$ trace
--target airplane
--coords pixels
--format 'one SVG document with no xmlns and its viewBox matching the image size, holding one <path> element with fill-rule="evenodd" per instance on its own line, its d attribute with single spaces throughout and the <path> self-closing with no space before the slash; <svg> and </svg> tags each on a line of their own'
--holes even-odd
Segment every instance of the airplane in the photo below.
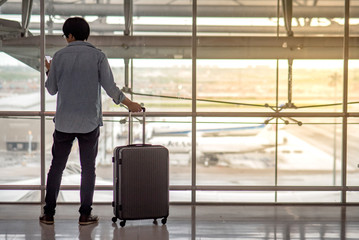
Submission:
<svg viewBox="0 0 359 240">
<path fill-rule="evenodd" d="M 227 159 L 238 158 L 238 154 L 245 158 L 249 158 L 255 160 L 260 154 L 265 155 L 267 149 L 274 148 L 275 144 L 275 133 L 276 129 L 274 124 L 265 124 L 263 119 L 246 119 L 250 123 L 242 124 L 233 122 L 229 119 L 224 120 L 219 118 L 207 118 L 205 123 L 199 119 L 197 126 L 197 138 L 196 149 L 198 158 L 197 161 L 205 166 L 223 165 L 232 166 L 233 161 Z M 154 123 L 149 123 L 146 132 L 149 143 L 163 145 L 169 149 L 171 156 L 171 164 L 176 163 L 182 165 L 189 165 L 191 161 L 191 153 L 192 149 L 191 144 L 191 125 L 188 123 L 181 123 L 180 120 L 162 118 Z M 287 142 L 285 135 L 278 133 L 278 145 L 285 145 Z M 278 131 L 281 131 L 285 128 L 280 123 Z"/>
</svg>

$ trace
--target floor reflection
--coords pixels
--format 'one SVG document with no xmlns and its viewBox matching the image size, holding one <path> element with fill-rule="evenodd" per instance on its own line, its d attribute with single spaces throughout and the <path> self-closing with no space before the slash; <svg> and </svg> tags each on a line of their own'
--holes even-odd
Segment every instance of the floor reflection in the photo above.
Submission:
<svg viewBox="0 0 359 240">
<path fill-rule="evenodd" d="M 50 225 L 39 223 L 41 230 L 41 240 L 53 240 L 57 239 L 54 237 L 56 236 L 55 229 L 55 225 Z"/>
<path fill-rule="evenodd" d="M 92 234 L 94 229 L 98 226 L 98 223 L 94 224 L 88 225 L 80 225 L 78 226 L 79 232 L 79 240 L 91 240 L 95 238 L 92 238 L 93 234 Z"/>
<path fill-rule="evenodd" d="M 146 239 L 150 240 L 154 239 L 163 240 L 168 240 L 169 238 L 169 233 L 166 225 L 150 225 L 134 226 L 118 227 L 118 225 L 114 223 L 112 225 L 114 229 L 113 232 L 113 240 L 124 239 L 142 239 L 146 240 Z"/>
<path fill-rule="evenodd" d="M 154 225 L 151 220 L 128 221 L 125 227 L 120 227 L 119 223 L 112 223 L 111 208 L 107 206 L 96 207 L 96 213 L 106 213 L 100 219 L 99 223 L 85 226 L 79 226 L 77 217 L 69 205 L 59 207 L 65 210 L 59 212 L 59 216 L 55 217 L 55 225 L 48 225 L 39 223 L 34 210 L 25 211 L 24 215 L 19 214 L 15 216 L 7 213 L 17 213 L 16 209 L 5 210 L 0 204 L 0 239 L 10 239 L 15 240 L 22 239 L 61 240 L 75 239 L 82 240 L 138 240 L 179 240 L 216 239 L 220 240 L 233 239 L 339 239 L 346 240 L 359 239 L 359 207 L 311 206 L 201 206 L 194 207 L 188 206 L 171 206 L 170 216 L 166 225 Z"/>
</svg>

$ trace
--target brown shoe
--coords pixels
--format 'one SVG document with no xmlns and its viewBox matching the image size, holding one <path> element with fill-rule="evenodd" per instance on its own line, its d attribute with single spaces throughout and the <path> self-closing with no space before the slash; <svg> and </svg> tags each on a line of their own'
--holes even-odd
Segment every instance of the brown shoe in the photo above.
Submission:
<svg viewBox="0 0 359 240">
<path fill-rule="evenodd" d="M 39 217 L 39 221 L 42 223 L 47 224 L 49 225 L 54 224 L 54 217 L 53 215 L 49 215 L 43 214 L 43 215 Z"/>
<path fill-rule="evenodd" d="M 93 215 L 89 214 L 91 215 L 81 215 L 79 218 L 79 224 L 82 225 L 87 225 L 95 223 L 97 223 L 99 219 L 98 216 Z"/>
</svg>

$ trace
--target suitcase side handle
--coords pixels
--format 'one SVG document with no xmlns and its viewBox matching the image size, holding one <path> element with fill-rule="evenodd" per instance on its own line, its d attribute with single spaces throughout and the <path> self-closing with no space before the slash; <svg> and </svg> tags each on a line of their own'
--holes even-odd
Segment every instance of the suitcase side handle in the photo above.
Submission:
<svg viewBox="0 0 359 240">
<path fill-rule="evenodd" d="M 142 126 L 143 124 L 142 130 L 143 134 L 142 132 L 142 145 L 146 145 L 145 142 L 145 121 L 146 115 L 145 117 L 146 113 L 145 115 L 146 111 L 146 108 L 145 107 L 141 107 L 142 109 L 142 113 L 143 113 L 142 115 L 143 119 Z M 128 145 L 132 145 L 132 137 L 131 133 L 132 113 L 129 109 L 129 126 L 128 133 L 129 137 L 128 135 L 129 139 L 128 137 L 129 140 Z M 136 145 L 135 143 L 134 145 Z"/>
</svg>

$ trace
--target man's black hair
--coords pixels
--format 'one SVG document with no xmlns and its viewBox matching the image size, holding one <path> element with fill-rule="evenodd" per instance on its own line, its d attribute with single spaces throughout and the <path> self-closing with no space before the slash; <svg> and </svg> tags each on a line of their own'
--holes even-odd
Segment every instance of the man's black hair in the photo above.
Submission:
<svg viewBox="0 0 359 240">
<path fill-rule="evenodd" d="M 69 36 L 69 34 L 72 34 L 76 40 L 80 40 L 83 41 L 88 39 L 90 33 L 90 29 L 89 25 L 85 19 L 78 17 L 74 17 L 72 18 L 68 18 L 63 25 L 63 29 L 62 27 L 63 32 L 67 39 Z"/>
</svg>

